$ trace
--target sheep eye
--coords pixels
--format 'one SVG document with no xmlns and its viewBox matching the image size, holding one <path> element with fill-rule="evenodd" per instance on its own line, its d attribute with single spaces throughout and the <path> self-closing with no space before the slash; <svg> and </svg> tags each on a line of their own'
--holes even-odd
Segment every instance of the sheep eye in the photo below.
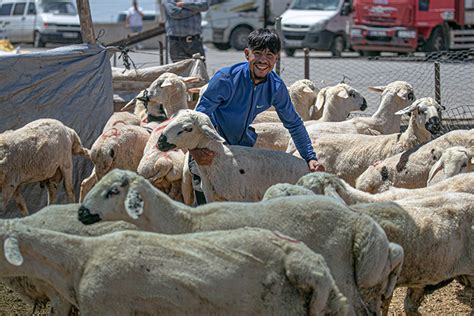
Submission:
<svg viewBox="0 0 474 316">
<path fill-rule="evenodd" d="M 105 196 L 106 199 L 110 198 L 111 196 L 120 194 L 120 190 L 115 185 L 110 188 L 110 189 L 106 191 Z"/>
<path fill-rule="evenodd" d="M 414 94 L 413 93 L 409 93 L 408 95 L 408 99 L 411 101 L 415 100 L 414 99 Z"/>
<path fill-rule="evenodd" d="M 352 90 L 351 92 L 350 90 L 349 95 L 350 96 L 353 98 L 355 98 L 356 95 L 355 94 Z"/>
<path fill-rule="evenodd" d="M 187 127 L 183 129 L 185 130 L 183 131 L 190 132 L 193 130 L 192 127 Z"/>
</svg>

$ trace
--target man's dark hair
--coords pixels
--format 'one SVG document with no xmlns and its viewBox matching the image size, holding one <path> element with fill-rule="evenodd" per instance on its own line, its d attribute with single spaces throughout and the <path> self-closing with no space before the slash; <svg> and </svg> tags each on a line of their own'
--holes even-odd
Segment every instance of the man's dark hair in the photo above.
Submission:
<svg viewBox="0 0 474 316">
<path fill-rule="evenodd" d="M 281 43 L 278 34 L 268 29 L 261 28 L 253 31 L 249 34 L 248 39 L 248 43 L 247 47 L 251 50 L 262 50 L 267 49 L 276 54 L 280 52 L 281 48 Z"/>
</svg>

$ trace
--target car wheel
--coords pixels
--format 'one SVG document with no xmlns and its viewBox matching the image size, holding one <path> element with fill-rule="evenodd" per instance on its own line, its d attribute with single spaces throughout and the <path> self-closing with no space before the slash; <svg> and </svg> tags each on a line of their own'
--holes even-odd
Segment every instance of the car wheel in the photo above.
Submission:
<svg viewBox="0 0 474 316">
<path fill-rule="evenodd" d="M 222 50 L 227 50 L 232 46 L 228 43 L 213 43 L 213 45 L 217 48 L 215 49 Z"/>
<path fill-rule="evenodd" d="M 247 40 L 248 36 L 252 30 L 250 28 L 242 26 L 239 26 L 233 30 L 231 35 L 230 42 L 232 47 L 237 50 L 244 50 L 247 46 Z"/>
<path fill-rule="evenodd" d="M 344 40 L 342 36 L 336 36 L 333 40 L 331 47 L 332 56 L 335 57 L 341 57 L 341 55 L 344 50 L 345 46 L 344 44 Z"/>
<path fill-rule="evenodd" d="M 366 57 L 370 57 L 379 56 L 380 54 L 380 52 L 376 51 L 359 51 L 360 55 Z"/>
<path fill-rule="evenodd" d="M 425 51 L 430 52 L 446 50 L 446 46 L 445 39 L 444 37 L 442 28 L 439 27 L 434 30 L 433 31 L 427 43 L 426 44 Z"/>
<path fill-rule="evenodd" d="M 288 57 L 293 57 L 296 51 L 296 49 L 292 48 L 285 48 L 285 52 Z"/>
<path fill-rule="evenodd" d="M 44 47 L 46 43 L 42 40 L 41 35 L 41 33 L 37 31 L 35 31 L 34 36 L 34 46 L 35 48 Z"/>
</svg>

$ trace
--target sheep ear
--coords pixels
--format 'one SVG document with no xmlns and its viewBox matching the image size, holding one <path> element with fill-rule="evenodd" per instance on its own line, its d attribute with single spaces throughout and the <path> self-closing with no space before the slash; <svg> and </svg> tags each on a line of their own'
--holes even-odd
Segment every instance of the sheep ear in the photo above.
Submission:
<svg viewBox="0 0 474 316">
<path fill-rule="evenodd" d="M 317 109 L 320 110 L 323 108 L 325 102 L 326 94 L 326 88 L 322 88 L 318 94 L 315 106 L 316 106 Z"/>
<path fill-rule="evenodd" d="M 200 93 L 201 89 L 202 88 L 189 88 L 188 91 L 188 93 Z"/>
<path fill-rule="evenodd" d="M 347 99 L 349 96 L 346 90 L 347 89 L 342 88 L 337 94 L 337 96 L 342 98 Z"/>
<path fill-rule="evenodd" d="M 121 112 L 128 111 L 132 110 L 134 108 L 136 100 L 137 100 L 137 97 L 135 97 L 130 101 L 125 105 L 125 106 L 120 109 Z"/>
<path fill-rule="evenodd" d="M 212 140 L 215 141 L 219 142 L 224 143 L 225 141 L 217 132 L 214 128 L 209 127 L 208 125 L 204 125 L 200 127 L 202 131 L 206 136 L 207 137 Z"/>
<path fill-rule="evenodd" d="M 307 86 L 305 86 L 302 91 L 305 93 L 314 93 L 314 91 Z"/>
<path fill-rule="evenodd" d="M 368 89 L 370 91 L 382 93 L 385 90 L 386 86 L 369 86 Z"/>
<path fill-rule="evenodd" d="M 346 203 L 340 196 L 337 192 L 336 189 L 331 186 L 326 186 L 324 189 L 324 195 L 335 198 L 337 201 L 345 205 Z"/>
<path fill-rule="evenodd" d="M 186 83 L 198 83 L 202 80 L 198 77 L 190 76 L 192 77 L 178 77 L 181 79 Z"/>
<path fill-rule="evenodd" d="M 20 251 L 18 239 L 15 237 L 7 237 L 4 242 L 4 254 L 7 261 L 11 264 L 17 266 L 19 266 L 23 264 L 24 260 L 22 256 Z"/>
<path fill-rule="evenodd" d="M 143 212 L 144 210 L 144 203 L 143 199 L 141 195 L 135 188 L 131 187 L 130 187 L 127 193 L 127 195 L 124 202 L 126 211 L 129 216 L 133 219 L 138 219 Z"/>
<path fill-rule="evenodd" d="M 407 94 L 408 96 L 408 91 L 406 89 L 402 89 L 398 91 L 397 90 L 397 94 L 401 99 L 406 100 L 408 99 Z"/>
<path fill-rule="evenodd" d="M 161 88 L 168 87 L 172 86 L 173 84 L 169 79 L 168 77 L 167 79 L 165 79 L 161 85 Z"/>
<path fill-rule="evenodd" d="M 411 105 L 407 107 L 394 113 L 396 115 L 401 115 L 413 112 L 416 108 L 416 106 L 413 106 Z"/>
<path fill-rule="evenodd" d="M 441 158 L 431 167 L 428 178 L 427 183 L 430 183 L 436 174 L 443 169 L 443 161 Z"/>
</svg>

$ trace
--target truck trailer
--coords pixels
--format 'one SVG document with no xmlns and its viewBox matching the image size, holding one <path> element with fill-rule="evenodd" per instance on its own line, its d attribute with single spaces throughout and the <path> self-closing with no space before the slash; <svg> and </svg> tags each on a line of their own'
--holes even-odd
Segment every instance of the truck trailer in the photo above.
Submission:
<svg viewBox="0 0 474 316">
<path fill-rule="evenodd" d="M 381 52 L 411 53 L 417 51 L 423 51 L 427 52 L 445 50 L 468 49 L 474 47 L 474 0 L 354 0 L 353 6 L 354 12 L 350 35 L 351 47 L 363 55 L 377 55 Z"/>
</svg>

